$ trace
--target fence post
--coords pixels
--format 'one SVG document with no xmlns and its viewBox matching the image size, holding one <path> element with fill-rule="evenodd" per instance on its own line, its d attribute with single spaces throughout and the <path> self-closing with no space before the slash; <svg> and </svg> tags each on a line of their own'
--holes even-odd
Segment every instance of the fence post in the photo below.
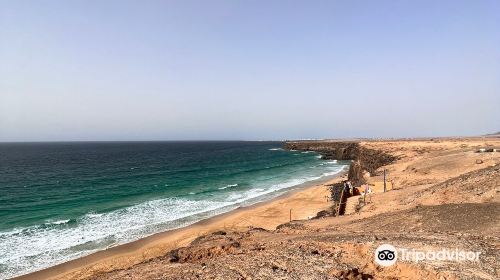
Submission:
<svg viewBox="0 0 500 280">
<path fill-rule="evenodd" d="M 292 209 L 290 208 L 289 215 L 289 219 L 291 223 L 292 220 Z"/>
<path fill-rule="evenodd" d="M 339 216 L 340 212 L 340 208 L 341 208 L 343 203 L 342 202 L 344 194 L 345 187 L 343 187 L 340 198 L 339 205 L 337 209 L 336 217 L 337 216 Z"/>
<path fill-rule="evenodd" d="M 386 192 L 386 169 L 384 169 L 384 192 Z"/>
</svg>

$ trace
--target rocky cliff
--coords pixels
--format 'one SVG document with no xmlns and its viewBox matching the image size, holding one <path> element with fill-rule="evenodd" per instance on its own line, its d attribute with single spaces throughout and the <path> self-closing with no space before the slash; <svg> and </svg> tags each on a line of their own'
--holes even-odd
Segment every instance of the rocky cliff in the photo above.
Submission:
<svg viewBox="0 0 500 280">
<path fill-rule="evenodd" d="M 295 142 L 286 142 L 284 148 L 288 150 L 315 151 L 322 155 L 324 159 L 349 160 L 353 161 L 349 169 L 348 178 L 356 187 L 364 183 L 363 174 L 365 171 L 375 175 L 378 168 L 391 163 L 398 158 L 379 150 L 370 149 L 362 146 L 359 141 L 297 141 Z"/>
</svg>

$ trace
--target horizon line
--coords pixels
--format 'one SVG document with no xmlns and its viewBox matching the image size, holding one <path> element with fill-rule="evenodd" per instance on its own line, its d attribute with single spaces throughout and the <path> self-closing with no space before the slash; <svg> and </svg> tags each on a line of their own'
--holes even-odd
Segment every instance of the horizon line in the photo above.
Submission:
<svg viewBox="0 0 500 280">
<path fill-rule="evenodd" d="M 473 138 L 494 137 L 499 135 L 497 134 L 486 134 L 482 135 L 470 135 L 432 136 L 425 136 L 403 137 L 353 137 L 319 138 L 301 138 L 279 139 L 259 139 L 255 140 L 243 139 L 190 139 L 170 140 L 162 139 L 140 140 L 50 140 L 6 141 L 0 141 L 0 144 L 17 144 L 27 143 L 25 144 L 34 143 L 116 143 L 123 142 L 121 143 L 142 142 L 275 142 L 298 141 L 317 141 L 340 140 L 398 140 L 421 139 L 437 139 L 460 138 Z"/>
</svg>

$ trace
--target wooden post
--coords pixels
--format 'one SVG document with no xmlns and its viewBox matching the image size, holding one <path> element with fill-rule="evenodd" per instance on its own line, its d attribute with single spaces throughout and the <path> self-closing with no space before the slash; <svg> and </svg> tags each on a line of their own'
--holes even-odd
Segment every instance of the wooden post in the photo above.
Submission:
<svg viewBox="0 0 500 280">
<path fill-rule="evenodd" d="M 337 209 L 336 217 L 337 216 L 339 216 L 340 210 L 341 207 L 343 203 L 342 202 L 344 194 L 345 187 L 343 187 L 340 198 L 339 205 Z"/>
<path fill-rule="evenodd" d="M 363 202 L 365 206 L 366 204 L 366 197 L 367 193 L 367 189 L 365 186 L 364 196 L 363 197 Z"/>
<path fill-rule="evenodd" d="M 384 192 L 386 192 L 386 169 L 384 169 Z"/>
<path fill-rule="evenodd" d="M 289 217 L 290 223 L 292 220 L 292 210 L 290 207 Z"/>
</svg>

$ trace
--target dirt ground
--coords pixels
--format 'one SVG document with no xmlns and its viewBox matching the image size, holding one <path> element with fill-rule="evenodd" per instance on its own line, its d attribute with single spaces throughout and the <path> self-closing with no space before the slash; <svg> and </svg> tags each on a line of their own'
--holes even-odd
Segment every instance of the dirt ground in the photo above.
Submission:
<svg viewBox="0 0 500 280">
<path fill-rule="evenodd" d="M 394 163 L 380 168 L 368 178 L 369 183 L 382 180 L 382 170 L 386 167 L 389 180 L 393 182 L 395 189 L 385 193 L 375 193 L 368 199 L 368 203 L 352 214 L 338 217 L 331 217 L 291 222 L 280 225 L 275 229 L 249 228 L 242 231 L 219 231 L 197 238 L 188 246 L 167 252 L 163 255 L 135 265 L 88 277 L 92 279 L 500 279 L 500 152 L 476 153 L 479 148 L 500 148 L 500 138 L 488 138 L 379 141 L 367 141 L 360 144 L 371 149 L 383 151 L 399 158 Z M 396 247 L 426 251 L 447 249 L 480 252 L 479 261 L 447 261 L 425 260 L 419 262 L 398 260 L 394 266 L 382 267 L 373 262 L 375 249 L 382 244 L 390 244 Z"/>
</svg>

